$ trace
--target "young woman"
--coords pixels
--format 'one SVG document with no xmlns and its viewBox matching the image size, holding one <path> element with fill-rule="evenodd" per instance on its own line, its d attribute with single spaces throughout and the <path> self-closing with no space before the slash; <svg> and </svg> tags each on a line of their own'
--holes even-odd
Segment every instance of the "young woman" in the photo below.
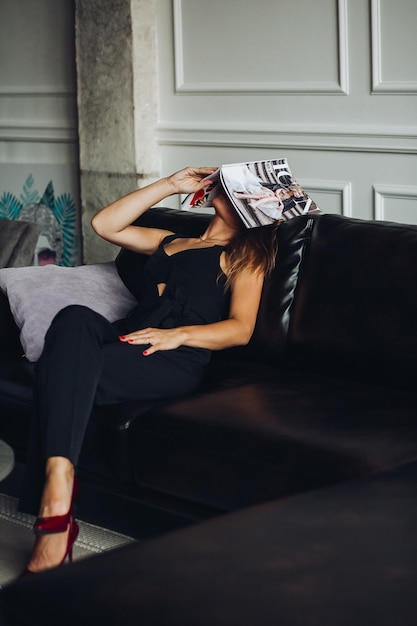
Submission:
<svg viewBox="0 0 417 626">
<path fill-rule="evenodd" d="M 37 364 L 36 422 L 30 451 L 26 484 L 20 508 L 39 512 L 34 527 L 36 539 L 26 573 L 38 572 L 61 564 L 68 555 L 70 559 L 78 528 L 73 516 L 73 501 L 76 494 L 75 470 L 86 427 L 93 404 L 112 404 L 134 399 L 151 399 L 189 393 L 200 383 L 212 351 L 247 343 L 253 333 L 265 274 L 272 269 L 275 257 L 275 228 L 245 229 L 235 211 L 224 195 L 220 194 L 213 201 L 215 213 L 206 230 L 200 237 L 184 237 L 165 230 L 130 225 L 144 212 L 172 194 L 197 192 L 212 182 L 205 179 L 216 169 L 188 167 L 119 199 L 99 212 L 92 220 L 93 229 L 103 238 L 118 245 L 150 256 L 140 281 L 143 295 L 135 309 L 124 319 L 112 324 L 87 307 L 71 306 L 64 309 L 55 317 L 47 334 L 43 353 Z"/>
</svg>

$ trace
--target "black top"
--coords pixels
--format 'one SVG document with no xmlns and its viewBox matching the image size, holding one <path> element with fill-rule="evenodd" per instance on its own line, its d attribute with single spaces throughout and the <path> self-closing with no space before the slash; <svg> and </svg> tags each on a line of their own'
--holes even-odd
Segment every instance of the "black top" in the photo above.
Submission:
<svg viewBox="0 0 417 626">
<path fill-rule="evenodd" d="M 172 328 L 183 325 L 207 324 L 219 321 L 227 317 L 231 295 L 225 288 L 226 278 L 220 267 L 220 257 L 225 247 L 218 245 L 196 249 L 185 250 L 169 255 L 165 252 L 165 245 L 179 237 L 175 234 L 165 237 L 154 254 L 150 256 L 140 277 L 139 291 L 141 295 L 138 306 L 129 314 L 126 320 L 129 332 L 146 327 Z M 159 283 L 165 283 L 166 287 L 162 295 L 159 295 L 158 288 Z"/>
</svg>

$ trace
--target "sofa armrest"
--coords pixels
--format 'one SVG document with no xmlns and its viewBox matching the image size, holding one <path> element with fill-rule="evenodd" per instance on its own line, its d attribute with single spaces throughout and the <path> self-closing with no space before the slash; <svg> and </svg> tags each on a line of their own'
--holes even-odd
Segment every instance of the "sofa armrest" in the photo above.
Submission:
<svg viewBox="0 0 417 626">
<path fill-rule="evenodd" d="M 32 263 L 37 242 L 41 229 L 39 224 L 14 220 L 0 219 L 0 267 L 21 267 L 29 265 Z"/>
<path fill-rule="evenodd" d="M 15 322 L 11 312 L 7 296 L 0 290 L 0 352 L 9 352 L 14 353 L 16 352 L 23 353 L 19 337 L 19 330 Z"/>
</svg>

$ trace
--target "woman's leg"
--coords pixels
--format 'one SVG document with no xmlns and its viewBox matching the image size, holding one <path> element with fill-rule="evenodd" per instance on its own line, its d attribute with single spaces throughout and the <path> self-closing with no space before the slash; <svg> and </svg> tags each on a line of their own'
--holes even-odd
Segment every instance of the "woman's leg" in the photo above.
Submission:
<svg viewBox="0 0 417 626">
<path fill-rule="evenodd" d="M 45 463 L 45 481 L 39 511 L 39 518 L 48 518 L 67 515 L 69 511 L 75 476 L 73 463 L 64 457 L 50 457 Z M 68 537 L 72 520 L 69 518 L 65 531 L 38 535 L 35 542 L 30 560 L 26 569 L 34 573 L 40 572 L 60 564 L 66 554 L 68 543 Z"/>
<path fill-rule="evenodd" d="M 23 508 L 32 509 L 36 506 L 39 519 L 66 515 L 70 510 L 74 479 L 74 465 L 77 461 L 88 419 L 91 411 L 97 384 L 101 371 L 101 353 L 105 341 L 117 341 L 117 331 L 103 317 L 84 307 L 73 306 L 62 310 L 55 318 L 47 334 L 43 353 L 37 364 L 37 385 L 36 394 L 37 414 L 31 438 L 30 460 L 27 467 L 24 492 L 30 492 L 29 505 L 23 503 Z M 70 529 L 69 521 L 65 531 L 39 535 L 36 540 L 28 568 L 32 573 L 59 565 L 66 551 Z"/>
<path fill-rule="evenodd" d="M 133 346 L 119 341 L 117 329 L 100 315 L 84 307 L 73 306 L 65 309 L 56 316 L 47 334 L 44 351 L 37 365 L 37 419 L 32 437 L 31 458 L 26 474 L 26 499 L 23 493 L 21 508 L 29 510 L 40 500 L 38 517 L 47 517 L 67 514 L 70 507 L 74 472 L 93 404 L 110 404 L 136 399 L 146 400 L 189 393 L 198 383 L 207 359 L 205 352 L 186 348 L 175 351 L 162 352 L 146 357 L 142 354 L 143 346 Z M 66 532 L 38 537 L 28 568 L 33 572 L 60 564 L 67 545 L 69 527 Z M 35 482 L 39 484 L 38 493 L 32 493 Z"/>
</svg>

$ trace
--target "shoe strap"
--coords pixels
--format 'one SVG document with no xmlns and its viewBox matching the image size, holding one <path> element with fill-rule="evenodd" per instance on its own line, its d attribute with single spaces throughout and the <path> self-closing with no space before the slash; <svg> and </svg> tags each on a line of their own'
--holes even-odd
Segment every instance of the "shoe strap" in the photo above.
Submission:
<svg viewBox="0 0 417 626">
<path fill-rule="evenodd" d="M 68 529 L 68 525 L 71 521 L 71 515 L 72 514 L 68 513 L 63 515 L 39 518 L 35 521 L 33 529 L 36 535 L 49 534 L 64 532 Z"/>
</svg>

